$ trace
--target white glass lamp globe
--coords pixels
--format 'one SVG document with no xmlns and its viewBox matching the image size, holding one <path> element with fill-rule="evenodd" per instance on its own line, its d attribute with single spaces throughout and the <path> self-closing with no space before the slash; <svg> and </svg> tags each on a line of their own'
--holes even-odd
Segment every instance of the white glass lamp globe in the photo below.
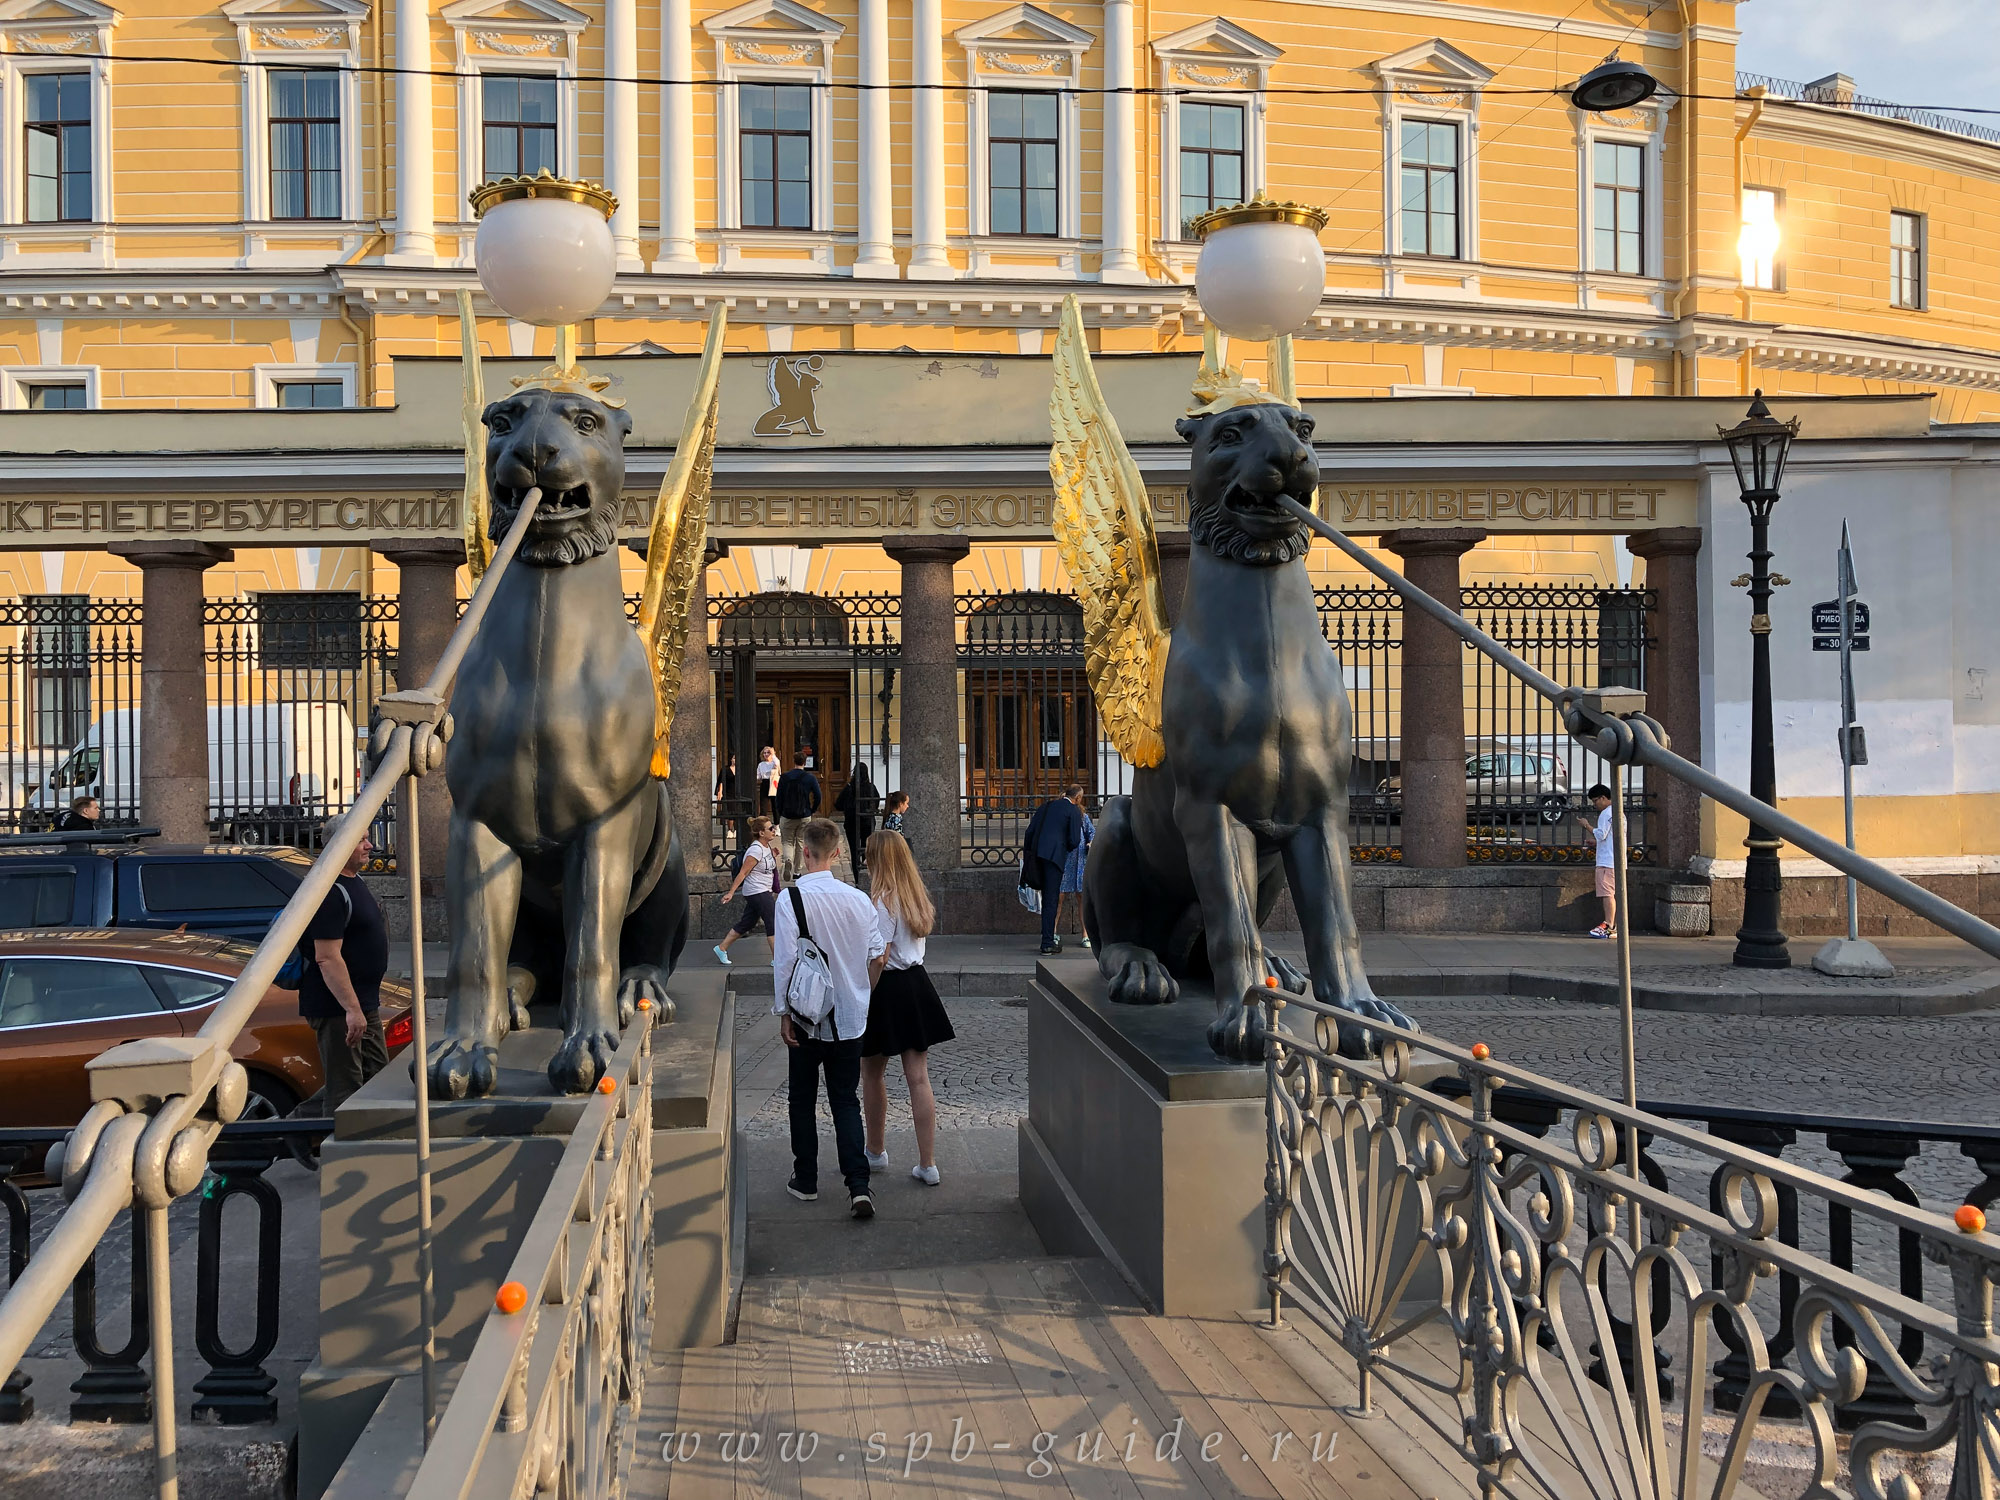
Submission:
<svg viewBox="0 0 2000 1500">
<path fill-rule="evenodd" d="M 1205 317 L 1231 338 L 1264 342 L 1299 331 L 1318 308 L 1326 283 L 1325 258 L 1317 237 L 1327 220 L 1324 211 L 1295 204 L 1256 199 L 1240 206 L 1218 209 L 1195 220 L 1193 227 L 1202 242 L 1196 270 L 1196 294 Z"/>
<path fill-rule="evenodd" d="M 536 325 L 562 326 L 593 316 L 613 287 L 617 257 L 607 218 L 617 205 L 614 197 L 596 185 L 558 179 L 544 173 L 532 178 L 504 178 L 475 189 L 471 199 L 478 221 L 474 251 L 477 276 L 492 301 L 510 317 Z"/>
</svg>

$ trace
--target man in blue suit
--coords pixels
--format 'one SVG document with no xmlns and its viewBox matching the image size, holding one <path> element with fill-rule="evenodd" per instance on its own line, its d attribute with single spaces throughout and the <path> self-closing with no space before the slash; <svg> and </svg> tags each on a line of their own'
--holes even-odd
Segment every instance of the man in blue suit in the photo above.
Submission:
<svg viewBox="0 0 2000 1500">
<path fill-rule="evenodd" d="M 1064 867 L 1069 856 L 1083 839 L 1082 787 L 1069 786 L 1060 797 L 1050 799 L 1037 810 L 1027 828 L 1024 841 L 1020 884 L 1037 888 L 1041 893 L 1042 939 L 1040 953 L 1053 956 L 1062 950 L 1055 930 Z"/>
</svg>

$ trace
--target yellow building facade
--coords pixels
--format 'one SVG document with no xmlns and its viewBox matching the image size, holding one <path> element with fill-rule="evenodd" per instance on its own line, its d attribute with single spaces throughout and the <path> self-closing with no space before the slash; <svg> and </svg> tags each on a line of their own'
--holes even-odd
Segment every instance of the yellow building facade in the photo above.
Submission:
<svg viewBox="0 0 2000 1500">
<path fill-rule="evenodd" d="M 1454 398 L 1926 396 L 1933 432 L 2000 420 L 2000 133 L 1873 104 L 1840 77 L 1799 85 L 1740 72 L 1733 1 L 1249 0 L 1226 15 L 1148 0 L 996 5 L 986 0 L 592 0 L 225 0 L 221 1 L 0 0 L 0 406 L 17 432 L 93 434 L 49 453 L 118 443 L 68 412 L 173 409 L 191 451 L 217 413 L 272 408 L 272 447 L 337 410 L 398 408 L 413 368 L 458 354 L 457 292 L 472 289 L 481 351 L 491 361 L 547 359 L 554 333 L 506 319 L 477 290 L 468 192 L 489 177 L 538 168 L 604 182 L 617 196 L 618 282 L 578 336 L 586 361 L 692 353 L 715 301 L 730 307 L 730 350 L 790 379 L 815 357 L 923 354 L 952 367 L 1047 356 L 1063 297 L 1076 294 L 1102 355 L 1191 355 L 1203 337 L 1188 218 L 1256 192 L 1325 206 L 1328 290 L 1295 347 L 1303 398 L 1421 398 L 1436 442 L 1455 441 Z M 710 595 L 894 593 L 900 565 L 876 540 L 746 530 L 708 571 Z M 244 600 L 294 590 L 395 594 L 397 566 L 339 530 L 233 547 L 201 580 L 211 598 Z M 1631 586 L 1654 564 L 1613 525 L 1560 528 L 1492 525 L 1461 564 L 1467 580 Z M 0 536 L 0 588 L 30 596 L 139 597 L 140 573 L 85 525 L 80 533 Z M 954 571 L 960 595 L 1067 587 L 1048 538 L 1032 528 L 975 537 Z M 1570 107 L 1567 86 L 1613 51 L 1648 68 L 1661 91 L 1624 113 L 1589 116 Z M 2000 853 L 1983 811 L 1950 855 Z M 59 470 L 45 464 L 7 487 L 22 496 Z M 1732 831 L 1707 828 L 1703 848 L 1720 857 Z M 1354 576 L 1315 552 L 1323 583 Z M 950 444 L 949 415 L 920 441 Z M 1262 349 L 1233 355 L 1258 375 Z"/>
</svg>

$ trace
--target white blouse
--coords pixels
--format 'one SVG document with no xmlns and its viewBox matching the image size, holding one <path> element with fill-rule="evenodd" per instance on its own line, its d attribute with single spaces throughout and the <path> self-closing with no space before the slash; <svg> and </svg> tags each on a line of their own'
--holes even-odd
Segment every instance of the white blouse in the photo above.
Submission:
<svg viewBox="0 0 2000 1500">
<path fill-rule="evenodd" d="M 886 957 L 885 970 L 899 971 L 922 965 L 925 958 L 926 938 L 911 936 L 901 919 L 879 900 L 875 904 L 878 932 L 884 944 Z"/>
</svg>

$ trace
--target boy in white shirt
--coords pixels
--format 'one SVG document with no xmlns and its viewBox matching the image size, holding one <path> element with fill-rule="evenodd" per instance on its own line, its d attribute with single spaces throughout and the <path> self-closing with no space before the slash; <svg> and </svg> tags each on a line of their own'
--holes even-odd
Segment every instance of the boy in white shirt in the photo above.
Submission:
<svg viewBox="0 0 2000 1500">
<path fill-rule="evenodd" d="M 800 839 L 803 872 L 778 903 L 774 937 L 774 1012 L 780 1019 L 781 1036 L 790 1050 L 789 1110 L 794 1169 L 787 1191 L 802 1201 L 817 1200 L 816 1094 L 822 1069 L 834 1128 L 840 1172 L 849 1191 L 851 1216 L 865 1220 L 874 1216 L 859 1091 L 862 1040 L 867 1026 L 871 990 L 882 972 L 886 947 L 870 897 L 830 873 L 842 847 L 842 830 L 829 819 L 806 820 Z M 833 988 L 833 1007 L 809 1033 L 786 1005 L 801 945 L 798 911 L 803 905 L 808 936 L 825 957 Z"/>
<path fill-rule="evenodd" d="M 1609 939 L 1616 936 L 1615 851 L 1613 828 L 1612 795 L 1609 787 L 1601 783 L 1592 786 L 1587 793 L 1593 813 L 1577 812 L 1576 817 L 1590 829 L 1596 845 L 1594 870 L 1595 892 L 1602 902 L 1604 920 L 1587 935 L 1594 939 Z"/>
</svg>

